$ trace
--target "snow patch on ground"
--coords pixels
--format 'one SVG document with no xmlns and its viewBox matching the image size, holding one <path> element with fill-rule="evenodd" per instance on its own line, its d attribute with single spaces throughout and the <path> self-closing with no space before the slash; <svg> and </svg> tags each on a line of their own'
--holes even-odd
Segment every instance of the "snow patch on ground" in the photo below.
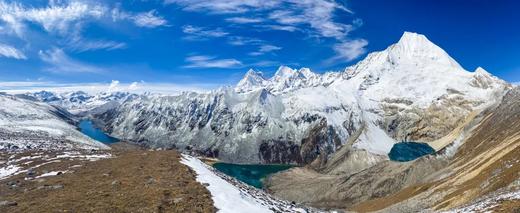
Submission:
<svg viewBox="0 0 520 213">
<path fill-rule="evenodd" d="M 1 167 L 0 168 L 0 180 L 4 179 L 14 174 L 20 170 L 22 168 L 15 165 L 7 165 L 9 166 Z"/>
<path fill-rule="evenodd" d="M 460 208 L 447 211 L 444 213 L 463 213 L 490 212 L 493 208 L 498 206 L 500 202 L 504 201 L 513 200 L 520 200 L 520 191 L 516 191 L 512 192 L 501 194 L 497 196 L 493 196 L 479 201 L 468 206 L 462 207 Z"/>
<path fill-rule="evenodd" d="M 0 180 L 13 176 L 27 172 L 32 169 L 35 169 L 48 164 L 59 162 L 63 160 L 67 160 L 77 159 L 85 161 L 95 161 L 106 158 L 110 158 L 113 156 L 109 153 L 84 153 L 73 151 L 66 151 L 61 153 L 54 156 L 44 155 L 40 153 L 36 153 L 28 156 L 20 156 L 15 153 L 11 155 L 8 160 L 0 165 Z M 60 172 L 64 173 L 68 171 L 53 171 L 38 176 L 34 178 L 46 177 L 56 175 Z M 35 159 L 41 162 L 33 166 Z"/>
<path fill-rule="evenodd" d="M 54 176 L 68 172 L 69 171 L 64 170 L 66 171 L 53 171 L 46 173 L 43 174 L 35 177 L 35 179 L 40 178 L 52 176 Z"/>
<path fill-rule="evenodd" d="M 238 188 L 222 179 L 216 175 L 205 166 L 205 164 L 196 158 L 187 155 L 183 155 L 182 163 L 190 167 L 197 173 L 197 181 L 203 184 L 210 184 L 206 187 L 212 195 L 215 207 L 219 209 L 219 212 L 224 212 L 228 213 L 235 212 L 239 213 L 242 212 L 273 212 L 267 208 L 269 207 L 262 205 L 251 197 L 241 192 Z"/>
<path fill-rule="evenodd" d="M 194 170 L 197 174 L 196 180 L 204 185 L 207 185 L 207 189 L 211 192 L 215 207 L 219 209 L 219 212 L 225 213 L 258 212 L 319 212 L 316 210 L 296 206 L 286 201 L 277 200 L 266 193 L 262 191 L 233 180 L 233 178 L 229 178 L 217 172 L 212 168 L 196 158 L 188 155 L 183 154 L 181 162 Z"/>
</svg>

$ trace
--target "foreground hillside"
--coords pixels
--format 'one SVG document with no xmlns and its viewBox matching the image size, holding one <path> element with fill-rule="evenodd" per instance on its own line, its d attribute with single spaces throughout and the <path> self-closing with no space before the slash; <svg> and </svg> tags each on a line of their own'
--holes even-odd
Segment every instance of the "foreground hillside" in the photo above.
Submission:
<svg viewBox="0 0 520 213">
<path fill-rule="evenodd" d="M 118 147 L 115 151 L 98 153 L 94 156 L 103 156 L 103 158 L 94 158 L 92 153 L 79 154 L 75 155 L 68 153 L 51 152 L 27 153 L 12 155 L 1 154 L 0 161 L 15 162 L 29 170 L 5 179 L 0 179 L 0 212 L 214 212 L 213 202 L 207 189 L 195 180 L 196 174 L 186 166 L 180 163 L 180 154 L 175 151 L 150 151 L 129 149 Z M 73 156 L 92 156 L 87 159 Z"/>
</svg>

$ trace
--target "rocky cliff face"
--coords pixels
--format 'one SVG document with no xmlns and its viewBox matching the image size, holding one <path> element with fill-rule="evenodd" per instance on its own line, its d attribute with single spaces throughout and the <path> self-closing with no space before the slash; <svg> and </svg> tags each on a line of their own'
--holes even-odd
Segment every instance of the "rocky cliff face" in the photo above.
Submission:
<svg viewBox="0 0 520 213">
<path fill-rule="evenodd" d="M 413 33 L 405 33 L 399 42 L 382 51 L 369 54 L 367 58 L 341 72 L 317 74 L 306 68 L 296 70 L 281 66 L 272 78 L 266 78 L 251 69 L 235 88 L 224 88 L 206 93 L 186 93 L 176 96 L 144 96 L 127 101 L 116 109 L 94 114 L 106 123 L 106 129 L 118 137 L 152 147 L 174 147 L 200 152 L 227 161 L 241 163 L 288 163 L 325 165 L 332 154 L 341 146 L 350 141 L 353 149 L 366 151 L 368 159 L 385 159 L 375 156 L 385 156 L 396 141 L 409 140 L 424 142 L 435 141 L 449 134 L 472 113 L 483 109 L 497 102 L 509 87 L 507 83 L 480 69 L 475 72 L 468 72 L 439 47 L 429 41 L 425 36 Z"/>
</svg>

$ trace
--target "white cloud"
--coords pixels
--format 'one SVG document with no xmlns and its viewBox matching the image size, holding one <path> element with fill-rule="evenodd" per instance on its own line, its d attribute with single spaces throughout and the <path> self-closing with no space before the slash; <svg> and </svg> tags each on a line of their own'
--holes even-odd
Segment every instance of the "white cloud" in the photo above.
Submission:
<svg viewBox="0 0 520 213">
<path fill-rule="evenodd" d="M 297 27 L 284 25 L 262 25 L 263 28 L 268 29 L 280 31 L 294 32 L 300 30 Z"/>
<path fill-rule="evenodd" d="M 277 46 L 266 44 L 260 46 L 258 51 L 249 53 L 249 55 L 256 56 L 262 55 L 266 53 L 274 51 L 281 50 L 282 48 Z"/>
<path fill-rule="evenodd" d="M 4 57 L 18 59 L 27 59 L 27 58 L 24 53 L 14 47 L 4 44 L 0 43 L 0 57 Z"/>
<path fill-rule="evenodd" d="M 243 13 L 249 11 L 253 9 L 264 9 L 273 8 L 281 3 L 280 1 L 274 0 L 165 0 L 164 3 L 167 4 L 177 4 L 183 6 L 185 10 L 190 11 L 207 11 L 211 13 L 221 14 L 232 13 Z"/>
<path fill-rule="evenodd" d="M 186 62 L 189 62 L 189 64 L 184 66 L 186 68 L 234 68 L 241 67 L 243 64 L 239 61 L 235 59 L 216 59 L 215 57 L 211 56 L 191 56 L 186 58 Z"/>
<path fill-rule="evenodd" d="M 45 70 L 52 72 L 59 73 L 99 73 L 104 71 L 99 68 L 76 60 L 69 57 L 63 50 L 58 48 L 54 48 L 54 49 L 46 51 L 39 51 L 39 55 L 42 61 L 47 63 L 52 66 Z"/>
<path fill-rule="evenodd" d="M 204 40 L 208 38 L 215 38 L 227 36 L 230 33 L 223 31 L 223 30 L 219 28 L 215 29 L 208 29 L 191 25 L 184 25 L 182 29 L 183 33 L 187 34 L 188 35 L 184 38 L 190 40 Z"/>
<path fill-rule="evenodd" d="M 365 40 L 351 38 L 349 34 L 364 23 L 361 19 L 355 18 L 348 23 L 338 21 L 338 15 L 353 14 L 341 1 L 330 0 L 223 0 L 165 0 L 165 4 L 176 4 L 186 11 L 190 11 L 208 14 L 219 14 L 232 15 L 224 19 L 229 22 L 245 24 L 248 29 L 285 31 L 290 32 L 297 32 L 304 33 L 311 37 L 333 39 L 334 43 L 333 48 L 337 54 L 333 59 L 353 60 L 365 52 L 365 46 L 369 43 Z M 243 45 L 247 43 L 237 40 L 229 44 L 238 45 Z M 261 55 L 266 52 L 256 51 L 249 54 L 252 55 Z"/>
<path fill-rule="evenodd" d="M 19 3 L 7 3 L 4 1 L 0 1 L 0 19 L 7 23 L 10 29 L 20 35 L 24 34 L 23 33 L 24 24 L 22 22 L 26 21 L 36 23 L 42 26 L 47 32 L 70 33 L 72 27 L 77 27 L 76 23 L 81 20 L 92 18 L 94 19 L 102 17 L 107 10 L 107 8 L 101 5 L 91 4 L 78 1 L 72 1 L 67 4 L 51 4 L 45 7 L 38 8 L 34 7 L 26 7 Z"/>
<path fill-rule="evenodd" d="M 340 60 L 351 61 L 366 53 L 366 48 L 364 48 L 368 45 L 368 41 L 367 41 L 363 39 L 357 39 L 355 40 L 351 40 L 336 44 L 333 48 L 336 53 L 336 56 L 327 60 L 326 63 L 332 63 L 336 62 Z"/>
<path fill-rule="evenodd" d="M 207 12 L 217 14 L 243 14 L 248 13 L 248 15 L 252 14 L 256 18 L 232 17 L 225 20 L 238 23 L 253 23 L 266 22 L 263 20 L 268 20 L 275 23 L 266 24 L 271 28 L 278 30 L 295 31 L 299 28 L 305 29 L 309 27 L 314 30 L 316 36 L 340 39 L 344 39 L 353 28 L 352 25 L 340 23 L 334 20 L 335 12 L 340 11 L 347 13 L 353 13 L 348 9 L 336 1 L 326 0 L 272 0 L 268 1 L 262 0 L 164 0 L 168 4 L 176 4 L 181 6 L 185 11 Z"/>
<path fill-rule="evenodd" d="M 154 28 L 159 26 L 163 26 L 167 24 L 167 21 L 162 17 L 157 15 L 155 10 L 154 12 L 154 10 L 148 12 L 136 14 L 134 18 L 133 18 L 136 25 L 141 27 Z"/>
<path fill-rule="evenodd" d="M 265 20 L 261 18 L 257 18 L 239 17 L 230 17 L 232 18 L 227 18 L 226 21 L 234 23 L 243 24 L 260 23 L 265 21 Z"/>
<path fill-rule="evenodd" d="M 127 44 L 123 42 L 110 41 L 104 40 L 88 40 L 77 36 L 72 39 L 66 44 L 71 48 L 68 48 L 74 51 L 80 52 L 103 49 L 104 50 L 111 50 L 122 49 L 127 47 Z"/>
<path fill-rule="evenodd" d="M 167 21 L 162 17 L 157 14 L 155 10 L 138 13 L 122 11 L 118 8 L 112 8 L 101 2 L 97 1 L 69 0 L 65 1 L 49 1 L 49 4 L 44 6 L 25 5 L 21 3 L 0 0 L 0 21 L 4 22 L 6 31 L 16 34 L 20 37 L 24 37 L 24 33 L 26 26 L 26 22 L 34 23 L 42 27 L 46 32 L 57 33 L 64 35 L 74 35 L 80 33 L 84 23 L 96 21 L 108 20 L 111 16 L 113 21 L 128 20 L 132 21 L 137 26 L 151 28 L 167 25 Z"/>
<path fill-rule="evenodd" d="M 239 36 L 228 36 L 227 39 L 228 39 L 228 43 L 235 46 L 252 45 L 260 45 L 266 42 L 260 39 L 247 37 Z"/>
</svg>

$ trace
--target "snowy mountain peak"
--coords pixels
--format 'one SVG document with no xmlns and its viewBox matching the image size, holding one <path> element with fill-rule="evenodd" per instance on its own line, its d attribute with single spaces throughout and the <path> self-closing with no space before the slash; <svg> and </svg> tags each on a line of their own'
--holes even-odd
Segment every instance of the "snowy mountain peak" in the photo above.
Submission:
<svg viewBox="0 0 520 213">
<path fill-rule="evenodd" d="M 416 33 L 412 32 L 407 32 L 405 31 L 401 37 L 398 43 L 403 44 L 407 44 L 411 45 L 414 44 L 423 44 L 434 45 L 432 42 L 427 39 L 427 37 L 421 34 Z"/>
<path fill-rule="evenodd" d="M 267 79 L 263 77 L 261 72 L 258 72 L 253 70 L 249 70 L 241 81 L 235 86 L 235 91 L 240 93 L 245 92 L 256 90 L 262 88 L 275 94 L 283 93 L 304 87 L 315 86 L 319 85 L 324 84 L 322 80 L 323 76 L 319 74 L 313 72 L 308 68 L 302 68 L 298 70 L 285 66 L 280 66 L 276 72 L 271 78 Z M 331 75 L 327 75 L 327 82 L 331 82 L 330 76 Z"/>
<path fill-rule="evenodd" d="M 308 68 L 301 68 L 301 69 L 297 71 L 304 77 L 308 79 L 315 77 L 316 77 L 319 75 L 313 72 Z"/>
<path fill-rule="evenodd" d="M 242 80 L 241 79 L 237 85 L 236 84 L 235 91 L 238 92 L 245 92 L 253 90 L 264 85 L 266 80 L 265 80 L 261 72 L 258 72 L 250 68 Z"/>
<path fill-rule="evenodd" d="M 244 78 L 247 78 L 251 76 L 252 77 L 258 76 L 263 77 L 263 73 L 259 71 L 257 71 L 253 69 L 249 69 L 244 76 Z"/>
<path fill-rule="evenodd" d="M 491 75 L 488 71 L 481 67 L 478 67 L 475 71 L 474 70 L 475 74 L 486 76 L 491 76 Z"/>
<path fill-rule="evenodd" d="M 394 63 L 399 63 L 414 64 L 419 63 L 427 65 L 430 64 L 434 64 L 452 67 L 462 69 L 462 67 L 450 56 L 441 48 L 432 42 L 424 35 L 410 32 L 404 32 L 402 36 L 399 41 L 388 49 L 389 57 L 390 61 Z"/>
<path fill-rule="evenodd" d="M 296 70 L 286 66 L 280 66 L 273 77 L 273 79 L 279 79 L 279 78 L 283 79 L 290 78 L 298 74 Z"/>
</svg>

